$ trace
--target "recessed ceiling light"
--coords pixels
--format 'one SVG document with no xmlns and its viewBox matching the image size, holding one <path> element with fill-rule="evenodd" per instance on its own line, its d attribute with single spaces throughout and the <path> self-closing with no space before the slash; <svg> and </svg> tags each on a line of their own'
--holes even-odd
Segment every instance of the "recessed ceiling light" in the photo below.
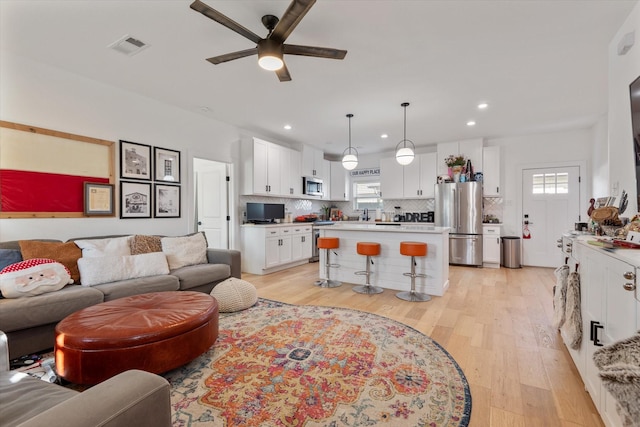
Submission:
<svg viewBox="0 0 640 427">
<path fill-rule="evenodd" d="M 285 126 L 284 124 L 284 129 L 289 130 L 293 129 L 292 128 L 292 126 L 288 124 L 286 124 Z"/>
<path fill-rule="evenodd" d="M 482 103 L 478 104 L 477 108 L 480 109 L 485 109 L 489 106 L 488 105 L 487 103 Z"/>
<path fill-rule="evenodd" d="M 383 139 L 384 139 L 388 138 L 388 134 L 381 134 L 380 138 L 381 137 Z"/>
<path fill-rule="evenodd" d="M 132 56 L 149 47 L 149 45 L 135 38 L 128 35 L 125 35 L 119 39 L 107 46 L 107 47 L 112 49 L 120 53 L 124 54 L 128 56 Z"/>
<path fill-rule="evenodd" d="M 472 120 L 470 121 L 469 121 L 465 124 L 468 126 L 475 126 L 476 124 L 476 122 Z"/>
</svg>

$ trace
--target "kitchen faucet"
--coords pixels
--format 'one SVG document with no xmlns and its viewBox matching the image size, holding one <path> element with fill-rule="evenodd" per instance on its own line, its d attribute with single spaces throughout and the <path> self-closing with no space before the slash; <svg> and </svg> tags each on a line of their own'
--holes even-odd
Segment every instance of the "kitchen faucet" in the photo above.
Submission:
<svg viewBox="0 0 640 427">
<path fill-rule="evenodd" d="M 364 209 L 363 212 L 363 221 L 369 221 L 368 209 Z"/>
</svg>

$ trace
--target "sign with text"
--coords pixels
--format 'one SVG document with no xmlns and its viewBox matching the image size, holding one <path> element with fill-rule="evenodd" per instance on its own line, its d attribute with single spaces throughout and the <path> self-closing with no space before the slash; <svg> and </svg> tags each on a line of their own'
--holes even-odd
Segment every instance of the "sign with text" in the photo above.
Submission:
<svg viewBox="0 0 640 427">
<path fill-rule="evenodd" d="M 350 173 L 352 177 L 373 176 L 379 176 L 380 174 L 380 168 L 369 168 L 367 169 L 360 169 L 351 171 Z"/>
</svg>

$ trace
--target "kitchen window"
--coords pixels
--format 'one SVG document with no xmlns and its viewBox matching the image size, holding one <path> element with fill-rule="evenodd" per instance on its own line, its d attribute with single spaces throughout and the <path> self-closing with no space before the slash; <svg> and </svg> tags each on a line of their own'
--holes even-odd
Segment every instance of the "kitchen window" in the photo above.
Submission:
<svg viewBox="0 0 640 427">
<path fill-rule="evenodd" d="M 368 210 L 382 209 L 383 203 L 380 194 L 380 181 L 361 181 L 354 183 L 354 209 L 359 210 L 370 209 Z"/>
</svg>

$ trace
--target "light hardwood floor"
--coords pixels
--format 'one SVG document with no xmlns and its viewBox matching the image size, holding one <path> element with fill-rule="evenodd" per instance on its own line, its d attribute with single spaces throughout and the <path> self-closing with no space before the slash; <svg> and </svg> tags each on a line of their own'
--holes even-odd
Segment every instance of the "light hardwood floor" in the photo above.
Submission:
<svg viewBox="0 0 640 427">
<path fill-rule="evenodd" d="M 263 276 L 243 273 L 243 278 L 256 286 L 261 297 L 293 304 L 321 305 L 352 308 L 385 316 L 406 324 L 433 338 L 449 352 L 463 369 L 470 385 L 472 397 L 471 427 L 604 426 L 557 331 L 550 325 L 553 317 L 552 289 L 556 279 L 551 268 L 496 269 L 450 266 L 450 288 L 443 297 L 434 297 L 430 302 L 416 303 L 403 301 L 395 297 L 396 291 L 386 290 L 381 294 L 371 296 L 358 294 L 351 290 L 352 285 L 345 283 L 342 287 L 329 289 L 312 286 L 318 275 L 318 262 Z"/>
</svg>

